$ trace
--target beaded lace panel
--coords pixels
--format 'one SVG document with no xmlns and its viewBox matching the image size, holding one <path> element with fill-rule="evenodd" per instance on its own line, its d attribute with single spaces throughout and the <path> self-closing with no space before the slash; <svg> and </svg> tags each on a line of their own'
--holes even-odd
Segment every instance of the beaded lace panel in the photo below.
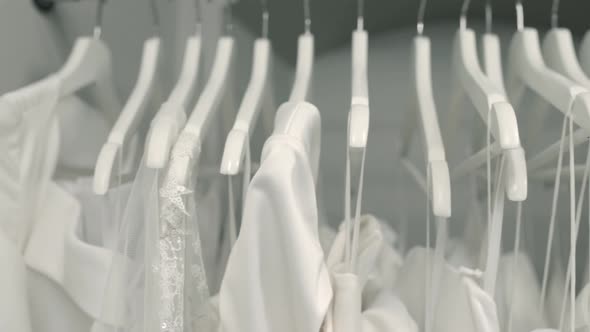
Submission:
<svg viewBox="0 0 590 332">
<path fill-rule="evenodd" d="M 194 201 L 193 190 L 179 184 L 178 177 L 174 172 L 174 167 L 170 167 L 167 173 L 163 184 L 160 189 L 161 208 L 160 213 L 160 233 L 158 246 L 159 258 L 153 267 L 158 276 L 161 299 L 159 313 L 160 332 L 204 331 L 209 320 L 208 311 L 209 292 L 202 255 L 200 236 L 195 212 L 186 207 Z M 196 136 L 188 134 L 182 134 L 175 145 L 170 162 L 171 166 L 183 158 L 193 158 L 194 152 L 191 147 L 198 146 Z"/>
</svg>

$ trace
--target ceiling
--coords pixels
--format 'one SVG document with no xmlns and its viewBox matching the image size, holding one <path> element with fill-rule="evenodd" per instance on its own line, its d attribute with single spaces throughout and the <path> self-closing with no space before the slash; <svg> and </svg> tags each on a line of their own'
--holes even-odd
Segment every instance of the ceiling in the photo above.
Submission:
<svg viewBox="0 0 590 332">
<path fill-rule="evenodd" d="M 315 38 L 316 54 L 320 54 L 349 42 L 352 30 L 356 27 L 357 0 L 310 0 L 312 24 L 311 28 Z M 303 0 L 267 0 L 270 14 L 269 33 L 276 53 L 290 63 L 295 61 L 297 36 L 303 32 Z M 377 33 L 396 28 L 415 25 L 419 0 L 365 0 L 365 27 L 371 33 Z M 581 34 L 590 28 L 590 0 L 561 0 L 559 15 L 560 25 L 568 27 L 576 34 Z M 425 20 L 425 33 L 428 34 L 428 22 L 458 19 L 462 0 L 429 0 L 426 7 Z M 234 5 L 233 12 L 242 23 L 256 35 L 261 33 L 261 0 L 240 0 Z M 543 28 L 549 27 L 552 0 L 523 0 L 525 25 Z M 514 0 L 493 0 L 493 22 L 501 21 L 510 24 L 515 22 Z M 468 18 L 484 18 L 484 0 L 473 0 L 469 12 Z"/>
</svg>

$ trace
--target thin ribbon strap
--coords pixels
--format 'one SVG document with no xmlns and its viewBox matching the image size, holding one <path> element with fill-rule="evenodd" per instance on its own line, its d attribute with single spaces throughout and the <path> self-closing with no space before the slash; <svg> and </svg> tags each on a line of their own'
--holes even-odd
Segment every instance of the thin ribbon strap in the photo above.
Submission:
<svg viewBox="0 0 590 332">
<path fill-rule="evenodd" d="M 425 316 L 425 332 L 432 332 L 432 311 L 433 307 L 432 304 L 434 296 L 433 297 L 432 282 L 433 276 L 431 272 L 430 260 L 431 254 L 430 255 L 431 229 L 430 220 L 431 208 L 430 199 L 431 173 L 430 167 L 427 166 L 427 178 L 426 193 L 427 197 L 426 204 L 427 206 L 426 211 L 426 242 L 425 246 L 427 250 L 427 253 L 425 263 L 425 269 L 426 273 L 425 280 Z"/>
<path fill-rule="evenodd" d="M 507 331 L 512 332 L 513 324 L 514 305 L 516 290 L 516 283 L 515 272 L 518 266 L 519 249 L 520 243 L 521 234 L 522 214 L 522 201 L 517 202 L 516 223 L 515 237 L 514 250 L 514 258 L 512 264 L 512 271 L 511 269 L 512 277 L 510 293 L 511 294 L 510 299 L 509 309 L 508 324 Z"/>
<path fill-rule="evenodd" d="M 575 226 L 572 226 L 573 234 L 572 234 L 570 246 L 576 247 L 577 237 L 579 230 L 581 215 L 581 209 L 583 206 L 583 202 L 589 174 L 590 166 L 590 143 L 588 147 L 584 172 L 579 196 L 575 210 Z M 576 290 L 575 273 L 576 269 L 575 264 L 575 251 L 573 255 L 570 251 L 567 268 L 565 284 L 563 289 L 567 289 L 570 285 L 570 300 L 575 298 L 575 288 Z M 560 329 L 562 329 L 565 317 L 566 300 L 568 299 L 567 292 L 563 295 L 562 299 L 559 324 Z M 573 141 L 570 136 L 569 149 L 573 152 Z M 571 173 L 572 171 L 570 163 L 570 181 L 572 176 Z M 570 123 L 573 127 L 573 122 L 570 118 Z M 570 302 L 570 308 L 573 308 Z M 570 127 L 570 135 L 572 129 Z M 570 162 L 572 157 L 570 154 Z M 573 319 L 572 321 L 572 327 L 573 325 Z"/>
<path fill-rule="evenodd" d="M 566 116 L 563 121 L 561 134 L 556 173 L 554 180 L 554 189 L 553 193 L 551 211 L 548 236 L 544 266 L 539 309 L 544 310 L 548 277 L 550 263 L 553 238 L 554 236 L 557 207 L 559 191 L 561 180 L 561 176 L 565 142 L 565 138 L 567 126 L 567 121 L 573 108 L 573 104 L 576 99 L 574 95 L 570 102 Z"/>
<path fill-rule="evenodd" d="M 348 150 L 346 155 L 345 194 L 345 231 L 347 235 L 345 244 L 346 260 L 349 272 L 355 272 L 358 253 L 358 239 L 360 230 L 361 208 L 364 178 L 364 170 L 366 155 L 366 150 L 363 150 L 361 162 L 361 167 L 359 176 L 358 189 L 356 197 L 355 212 L 355 217 L 354 224 L 352 224 L 351 215 L 351 198 L 352 194 L 351 189 L 351 168 L 350 153 Z"/>
</svg>

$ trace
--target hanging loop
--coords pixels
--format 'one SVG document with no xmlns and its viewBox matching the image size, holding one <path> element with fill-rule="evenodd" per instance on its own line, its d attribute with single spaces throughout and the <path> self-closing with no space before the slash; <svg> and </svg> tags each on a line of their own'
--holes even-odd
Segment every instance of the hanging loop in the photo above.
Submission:
<svg viewBox="0 0 590 332">
<path fill-rule="evenodd" d="M 269 22 L 268 0 L 261 0 L 262 10 L 262 38 L 268 38 Z"/>
<path fill-rule="evenodd" d="M 305 33 L 310 33 L 311 29 L 311 23 L 310 4 L 310 0 L 303 0 L 304 18 L 304 29 Z"/>
<path fill-rule="evenodd" d="M 423 34 L 424 26 L 424 20 L 426 4 L 427 0 L 421 0 L 419 6 L 418 10 L 417 23 L 417 31 L 418 35 L 422 35 Z"/>
<path fill-rule="evenodd" d="M 519 31 L 524 29 L 524 14 L 523 9 L 522 0 L 516 0 L 516 18 L 517 30 L 519 30 Z"/>
<path fill-rule="evenodd" d="M 492 33 L 492 19 L 493 17 L 491 0 L 487 0 L 486 2 L 485 9 L 486 32 L 488 33 Z"/>
<path fill-rule="evenodd" d="M 201 4 L 201 0 L 195 0 L 194 5 L 195 15 L 195 19 L 198 32 L 199 31 L 201 26 L 201 18 L 202 20 L 201 11 L 202 9 Z"/>
<path fill-rule="evenodd" d="M 226 5 L 224 9 L 225 15 L 225 20 L 226 32 L 225 30 L 226 35 L 232 35 L 233 33 L 233 15 L 232 11 L 235 0 L 228 0 Z"/>
<path fill-rule="evenodd" d="M 551 27 L 553 28 L 557 28 L 558 26 L 558 14 L 560 2 L 560 0 L 554 0 L 552 4 L 551 13 Z"/>
<path fill-rule="evenodd" d="M 158 10 L 156 2 L 156 0 L 151 0 L 150 3 L 150 8 L 151 10 L 153 27 L 157 35 L 160 25 L 160 19 Z"/>
<path fill-rule="evenodd" d="M 460 18 L 460 29 L 462 29 L 463 30 L 467 28 L 467 14 L 471 0 L 464 0 L 462 4 Z"/>
<path fill-rule="evenodd" d="M 106 0 L 98 0 L 97 9 L 94 28 L 93 35 L 95 39 L 100 39 L 102 34 L 104 5 L 105 7 Z"/>
<path fill-rule="evenodd" d="M 363 30 L 364 28 L 364 0 L 357 0 L 357 29 L 359 30 Z"/>
</svg>

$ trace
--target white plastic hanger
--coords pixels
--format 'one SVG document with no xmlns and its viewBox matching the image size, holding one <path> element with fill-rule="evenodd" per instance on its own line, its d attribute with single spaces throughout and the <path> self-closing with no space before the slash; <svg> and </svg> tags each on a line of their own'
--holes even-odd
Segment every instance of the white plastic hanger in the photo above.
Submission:
<svg viewBox="0 0 590 332">
<path fill-rule="evenodd" d="M 101 40 L 103 11 L 106 0 L 99 0 L 96 17 L 93 36 L 86 36 L 77 38 L 74 44 L 67 60 L 60 70 L 39 82 L 21 89 L 23 93 L 34 86 L 48 80 L 58 79 L 60 83 L 60 97 L 69 96 L 86 87 L 92 85 L 93 87 L 93 93 L 99 97 L 99 101 L 106 106 L 105 110 L 113 112 L 107 116 L 111 119 L 116 118 L 116 113 L 121 107 L 121 103 L 120 98 L 115 90 L 115 86 L 112 77 L 112 70 L 111 53 L 107 45 Z"/>
<path fill-rule="evenodd" d="M 512 102 L 518 103 L 527 87 L 532 90 L 563 113 L 567 114 L 571 106 L 572 108 L 571 114 L 575 123 L 583 128 L 590 129 L 590 95 L 587 90 L 578 84 L 548 68 L 543 59 L 538 34 L 536 29 L 524 27 L 523 9 L 521 1 L 517 0 L 516 4 L 518 29 L 512 39 L 509 54 L 508 74 L 506 82 L 508 94 Z"/>
<path fill-rule="evenodd" d="M 351 106 L 348 116 L 348 131 L 346 165 L 345 202 L 345 216 L 348 238 L 346 245 L 348 267 L 351 272 L 355 272 L 358 246 L 358 235 L 360 224 L 360 214 L 362 199 L 365 157 L 369 127 L 368 65 L 368 35 L 364 27 L 363 0 L 358 0 L 358 8 L 357 27 L 352 36 L 352 64 L 351 73 L 352 89 Z M 354 185 L 356 191 L 355 219 L 351 219 L 351 211 L 352 179 L 358 179 Z M 350 233 L 351 223 L 353 227 Z"/>
<path fill-rule="evenodd" d="M 499 36 L 492 31 L 492 10 L 490 1 L 486 1 L 486 31 L 482 38 L 483 62 L 483 68 L 486 75 L 496 86 L 506 97 L 506 89 L 504 84 L 504 80 Z"/>
<path fill-rule="evenodd" d="M 236 175 L 242 168 L 242 163 L 249 153 L 249 138 L 256 122 L 260 111 L 262 107 L 271 108 L 273 107 L 269 102 L 272 92 L 271 88 L 272 54 L 270 41 L 268 38 L 268 24 L 269 16 L 266 1 L 262 1 L 263 9 L 262 22 L 262 37 L 257 39 L 254 44 L 253 63 L 251 76 L 243 99 L 239 108 L 233 127 L 227 137 L 221 163 L 220 170 L 221 174 L 230 175 Z M 249 179 L 249 174 L 244 175 Z M 266 101 L 266 105 L 261 104 Z"/>
<path fill-rule="evenodd" d="M 232 128 L 227 136 L 220 166 L 220 173 L 228 176 L 228 206 L 230 243 L 234 243 L 238 234 L 235 208 L 233 178 L 243 169 L 242 200 L 246 198 L 246 191 L 250 182 L 251 170 L 250 136 L 258 118 L 260 110 L 264 107 L 268 111 L 272 111 L 273 106 L 271 97 L 273 93 L 271 87 L 272 53 L 271 46 L 268 36 L 268 27 L 269 15 L 266 1 L 262 0 L 262 37 L 255 40 L 254 47 L 252 71 L 251 76 Z"/>
<path fill-rule="evenodd" d="M 212 71 L 206 85 L 195 106 L 186 124 L 181 133 L 194 137 L 190 142 L 190 146 L 182 147 L 193 151 L 199 151 L 204 138 L 207 134 L 210 127 L 210 123 L 218 109 L 222 98 L 228 89 L 227 82 L 233 66 L 234 46 L 234 39 L 231 35 L 232 31 L 231 20 L 231 8 L 232 4 L 230 1 L 225 8 L 228 13 L 227 34 L 219 39 Z M 179 177 L 177 180 L 179 185 L 185 186 L 193 173 L 192 165 L 195 165 L 198 159 L 198 152 L 196 158 L 186 158 L 185 163 L 177 163 L 175 172 Z"/>
<path fill-rule="evenodd" d="M 466 0 L 463 4 L 460 27 L 455 37 L 453 63 L 455 76 L 458 81 L 455 85 L 458 89 L 453 106 L 457 105 L 457 101 L 466 95 L 475 107 L 484 123 L 488 123 L 488 115 L 491 121 L 490 125 L 492 136 L 496 139 L 499 148 L 491 149 L 491 158 L 502 153 L 506 159 L 505 171 L 506 193 L 509 199 L 513 201 L 521 201 L 527 198 L 527 186 L 526 165 L 523 150 L 521 146 L 516 117 L 513 109 L 501 87 L 489 78 L 482 70 L 479 64 L 474 31 L 466 27 L 466 12 L 470 1 Z M 484 149 L 458 165 L 453 172 L 453 177 L 460 177 L 485 163 L 487 150 Z M 454 106 L 452 109 L 461 109 Z"/>
<path fill-rule="evenodd" d="M 543 42 L 543 55 L 548 67 L 590 91 L 590 80 L 582 68 L 578 61 L 572 36 L 569 29 L 557 27 L 558 12 L 557 14 L 559 1 L 554 1 L 552 11 L 552 28 L 547 34 Z M 559 141 L 547 148 L 533 158 L 529 164 L 529 171 L 533 171 L 540 168 L 556 158 L 559 150 Z M 588 131 L 587 128 L 579 128 L 574 134 L 574 147 L 586 141 Z M 566 152 L 570 147 L 566 146 Z"/>
<path fill-rule="evenodd" d="M 167 165 L 170 151 L 179 133 L 186 121 L 186 110 L 189 106 L 198 83 L 198 78 L 201 50 L 201 21 L 200 17 L 201 13 L 200 0 L 195 0 L 195 15 L 196 21 L 194 34 L 188 37 L 186 44 L 179 78 L 171 92 L 166 102 L 162 104 L 151 123 L 146 145 L 146 166 L 150 168 L 159 169 L 163 168 Z"/>
<path fill-rule="evenodd" d="M 424 188 L 429 191 L 434 216 L 447 218 L 451 216 L 451 191 L 449 171 L 444 146 L 441 135 L 439 123 L 432 90 L 430 39 L 423 35 L 423 22 L 426 0 L 422 0 L 419 9 L 417 31 L 418 35 L 414 38 L 413 47 L 413 67 L 411 73 L 414 86 L 415 101 L 421 120 L 424 140 L 427 165 L 431 178 L 430 188 Z M 415 166 L 408 161 L 403 163 L 413 175 Z M 411 139 L 404 141 L 403 156 L 409 149 Z M 424 176 L 420 175 L 420 182 L 424 184 Z M 412 115 L 417 114 L 410 111 Z"/>
<path fill-rule="evenodd" d="M 312 84 L 312 77 L 314 58 L 314 38 L 311 32 L 311 21 L 309 4 L 309 0 L 304 0 L 304 22 L 305 30 L 303 34 L 299 36 L 298 41 L 297 59 L 293 86 L 289 97 L 289 101 L 310 101 Z"/>
<path fill-rule="evenodd" d="M 411 76 L 412 83 L 414 84 L 415 102 L 419 112 L 422 123 L 422 128 L 426 153 L 427 171 L 426 180 L 409 160 L 405 159 L 405 154 L 409 149 L 410 139 L 405 140 L 402 152 L 402 163 L 411 174 L 416 174 L 418 181 L 424 183 L 423 187 L 432 207 L 432 212 L 436 219 L 436 238 L 433 268 L 429 273 L 426 285 L 428 295 L 425 302 L 425 319 L 424 324 L 426 332 L 432 331 L 434 314 L 437 303 L 440 276 L 444 267 L 444 257 L 445 245 L 448 235 L 448 219 L 451 215 L 451 193 L 450 178 L 445 151 L 441 135 L 432 89 L 430 39 L 423 35 L 426 0 L 422 0 L 418 9 L 417 28 L 417 35 L 414 39 Z M 430 208 L 426 215 L 426 244 L 430 246 Z"/>
<path fill-rule="evenodd" d="M 99 154 L 95 169 L 93 181 L 93 189 L 96 194 L 105 194 L 111 185 L 111 175 L 117 159 L 126 157 L 121 154 L 123 148 L 128 142 L 131 137 L 135 134 L 139 125 L 144 118 L 146 112 L 150 101 L 153 97 L 153 90 L 158 79 L 157 75 L 160 58 L 160 47 L 161 41 L 157 31 L 155 36 L 151 37 L 144 42 L 142 57 L 138 77 L 133 90 L 130 95 L 117 120 Z M 159 29 L 159 20 L 155 0 L 151 0 L 154 28 Z"/>
<path fill-rule="evenodd" d="M 558 16 L 559 0 L 554 0 L 551 12 L 551 24 L 552 28 L 545 37 L 543 45 L 543 54 L 549 67 L 586 90 L 573 93 L 565 112 L 570 118 L 564 120 L 561 140 L 544 150 L 532 160 L 536 162 L 530 166 L 538 168 L 558 156 L 558 167 L 554 173 L 555 179 L 552 207 L 544 269 L 542 277 L 541 298 L 541 308 L 543 308 L 547 286 L 553 237 L 553 232 L 555 225 L 555 214 L 559 189 L 563 155 L 566 145 L 569 152 L 570 208 L 570 241 L 571 245 L 570 256 L 568 264 L 568 274 L 575 270 L 575 256 L 577 233 L 579 222 L 581 196 L 576 209 L 575 196 L 575 177 L 574 152 L 575 143 L 582 143 L 576 137 L 588 132 L 587 127 L 583 127 L 575 132 L 571 131 L 576 118 L 573 113 L 576 108 L 576 101 L 584 103 L 589 93 L 590 82 L 578 63 L 572 38 L 569 30 L 558 28 Z M 575 272 L 570 290 L 572 308 L 575 300 Z M 566 122 L 569 122 L 569 136 L 565 138 Z M 563 144 L 566 139 L 570 143 L 567 145 Z M 561 323 L 563 320 L 563 306 L 562 308 Z M 588 177 L 587 169 L 583 177 Z M 560 330 L 564 326 L 560 323 Z M 587 185 L 584 180 L 583 186 Z M 573 315 L 571 319 L 573 324 Z"/>
</svg>

